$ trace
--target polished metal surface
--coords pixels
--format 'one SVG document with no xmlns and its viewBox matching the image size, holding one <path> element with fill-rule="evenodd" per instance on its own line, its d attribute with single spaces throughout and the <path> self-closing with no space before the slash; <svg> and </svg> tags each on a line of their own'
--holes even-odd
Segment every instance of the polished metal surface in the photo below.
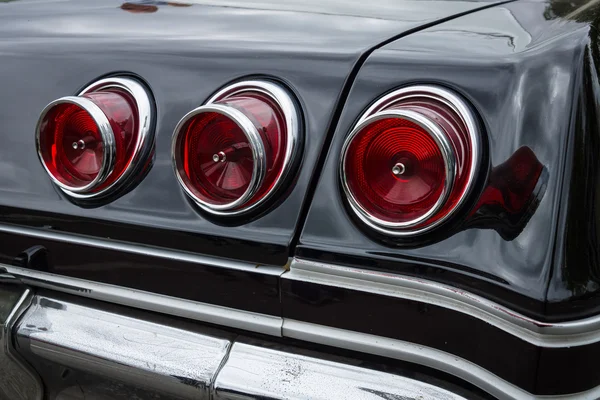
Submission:
<svg viewBox="0 0 600 400">
<path fill-rule="evenodd" d="M 185 115 L 179 122 L 175 128 L 172 140 L 172 147 L 171 151 L 174 170 L 177 178 L 180 184 L 187 194 L 204 210 L 211 213 L 217 213 L 235 209 L 241 206 L 251 198 L 261 186 L 266 170 L 266 160 L 264 144 L 257 129 L 249 118 L 243 113 L 235 108 L 219 104 L 210 104 L 198 107 Z M 245 192 L 238 198 L 228 203 L 222 204 L 214 204 L 201 199 L 194 192 L 188 179 L 182 173 L 184 160 L 177 156 L 181 146 L 186 146 L 182 139 L 184 138 L 182 130 L 191 119 L 203 113 L 217 113 L 225 116 L 232 120 L 240 129 L 248 140 L 252 152 L 253 168 L 251 179 Z"/>
<path fill-rule="evenodd" d="M 0 400 L 42 400 L 43 387 L 39 377 L 22 359 L 13 348 L 13 329 L 18 319 L 31 301 L 32 295 L 30 290 L 21 285 L 15 280 L 3 275 L 0 267 L 0 277 L 15 282 L 7 283 L 0 283 Z"/>
<path fill-rule="evenodd" d="M 78 192 L 68 193 L 73 197 L 83 199 L 98 197 L 103 195 L 111 191 L 118 185 L 130 178 L 133 171 L 142 164 L 148 163 L 145 158 L 149 155 L 147 150 L 153 145 L 154 139 L 154 133 L 152 130 L 153 111 L 149 93 L 140 83 L 133 79 L 121 77 L 113 77 L 102 79 L 93 83 L 82 90 L 79 94 L 79 97 L 87 93 L 97 92 L 107 89 L 116 89 L 125 91 L 131 95 L 136 104 L 138 118 L 137 121 L 138 133 L 134 151 L 129 163 L 123 172 L 113 183 L 98 191 L 91 193 L 84 193 Z"/>
<path fill-rule="evenodd" d="M 122 382 L 157 393 L 184 399 L 209 399 L 211 386 L 229 349 L 230 341 L 226 339 L 180 329 L 79 305 L 74 303 L 44 296 L 36 296 L 32 304 L 19 323 L 16 334 L 20 353 L 28 353 L 43 360 L 80 371 L 84 371 L 108 379 Z"/>
<path fill-rule="evenodd" d="M 215 399 L 376 399 L 380 398 L 419 399 L 462 399 L 461 395 L 423 382 L 346 363 L 328 360 L 319 354 L 302 352 L 280 345 L 236 339 L 228 333 L 177 324 L 177 328 L 171 326 L 167 318 L 157 322 L 156 317 L 133 317 L 103 306 L 84 305 L 52 296 L 37 295 L 16 328 L 18 352 L 39 369 L 54 394 L 50 399 L 82 399 L 91 393 L 112 394 L 101 398 L 132 398 L 122 396 L 141 390 L 168 398 L 206 398 L 212 392 Z M 283 325 L 284 336 L 310 342 L 407 361 L 448 373 L 473 384 L 501 400 L 533 400 L 537 399 L 596 400 L 600 394 L 600 387 L 581 393 L 557 396 L 535 396 L 513 385 L 475 364 L 440 350 L 407 342 L 297 321 L 289 319 Z M 72 374 L 76 377 L 87 376 L 80 382 L 68 377 Z"/>
<path fill-rule="evenodd" d="M 27 284 L 36 287 L 51 289 L 56 291 L 121 305 L 214 324 L 275 336 L 281 336 L 282 319 L 278 317 L 203 303 L 117 286 L 68 277 L 5 265 L 4 267 L 8 272 Z"/>
<path fill-rule="evenodd" d="M 344 141 L 341 152 L 340 171 L 340 178 L 344 192 L 354 213 L 368 226 L 384 234 L 398 237 L 415 235 L 431 230 L 449 218 L 462 204 L 472 188 L 479 166 L 481 155 L 481 141 L 475 118 L 471 109 L 460 97 L 448 90 L 440 87 L 428 85 L 417 85 L 398 89 L 382 97 L 369 107 L 361 116 L 353 129 Z M 370 123 L 386 117 L 391 117 L 392 112 L 401 118 L 408 118 L 424 128 L 436 142 L 440 148 L 444 159 L 446 174 L 443 191 L 441 196 L 427 213 L 416 219 L 402 223 L 392 223 L 374 217 L 358 203 L 348 186 L 345 165 L 348 148 L 355 136 Z M 414 112 L 408 113 L 404 110 L 389 109 L 399 102 L 408 99 L 428 99 L 440 102 L 451 108 L 466 127 L 472 149 L 470 170 L 466 187 L 456 205 L 447 215 L 425 226 L 411 229 L 429 218 L 443 206 L 452 188 L 456 171 L 456 158 L 451 144 L 445 134 L 435 122 Z"/>
<path fill-rule="evenodd" d="M 573 394 L 549 396 L 536 396 L 508 382 L 474 363 L 443 351 L 414 343 L 319 325 L 294 320 L 286 319 L 283 326 L 283 336 L 310 342 L 401 360 L 425 366 L 454 375 L 480 388 L 501 400 L 540 400 L 544 399 L 565 400 L 596 400 L 600 398 L 600 386 L 584 392 Z"/>
<path fill-rule="evenodd" d="M 464 397 L 452 393 L 446 390 L 417 380 L 364 368 L 292 353 L 292 352 L 241 343 L 235 343 L 224 366 L 220 372 L 215 383 L 215 400 L 270 399 L 302 400 L 306 399 L 321 400 L 343 399 L 356 400 L 394 399 L 411 400 L 464 400 Z"/>
<path fill-rule="evenodd" d="M 48 239 L 66 243 L 79 244 L 109 250 L 113 250 L 131 254 L 152 255 L 150 256 L 166 259 L 171 259 L 195 263 L 211 265 L 229 269 L 244 271 L 251 271 L 274 276 L 281 275 L 284 271 L 282 267 L 268 266 L 216 257 L 205 256 L 186 252 L 133 244 L 86 236 L 65 233 L 49 230 L 43 230 L 14 225 L 0 224 L 0 232 L 12 233 L 18 235 L 26 235 L 30 237 L 41 239 Z"/>
<path fill-rule="evenodd" d="M 415 230 L 409 229 L 418 225 L 432 216 L 444 205 L 452 189 L 456 172 L 456 158 L 450 142 L 436 122 L 414 111 L 394 109 L 377 112 L 364 119 L 357 125 L 346 139 L 342 148 L 342 155 L 340 173 L 343 188 L 352 209 L 359 218 L 370 227 L 383 233 L 398 236 L 414 235 Z M 383 220 L 374 216 L 357 201 L 348 184 L 347 175 L 345 167 L 348 149 L 355 136 L 369 125 L 380 120 L 390 118 L 399 118 L 408 120 L 422 127 L 435 141 L 443 157 L 445 173 L 442 191 L 434 204 L 420 217 L 404 222 L 392 222 Z M 397 174 L 401 173 L 399 168 Z"/>
<path fill-rule="evenodd" d="M 67 299 L 49 295 L 37 295 L 15 329 L 18 352 L 39 371 L 48 391 L 48 400 L 153 398 L 168 399 L 339 399 L 364 400 L 386 398 L 409 400 L 463 400 L 463 396 L 449 390 L 462 388 L 439 381 L 439 386 L 406 377 L 359 366 L 360 360 L 328 356 L 314 351 L 298 353 L 299 349 L 238 336 L 214 329 L 201 327 L 167 317 L 162 318 L 151 314 L 130 314 L 131 310 L 90 302 L 81 305 L 75 298 Z"/>
<path fill-rule="evenodd" d="M 75 96 L 67 96 L 53 101 L 44 108 L 41 113 L 36 126 L 35 135 L 36 148 L 38 156 L 42 165 L 54 183 L 64 192 L 69 195 L 80 193 L 84 193 L 92 189 L 101 183 L 109 176 L 113 169 L 116 155 L 116 148 L 114 136 L 111 126 L 106 116 L 100 108 L 93 102 L 89 99 Z M 50 110 L 61 104 L 72 104 L 77 106 L 84 110 L 91 115 L 101 135 L 103 152 L 102 163 L 96 177 L 89 184 L 82 186 L 73 186 L 63 183 L 55 177 L 47 167 L 43 157 L 40 145 L 41 125 L 45 117 Z"/>
<path fill-rule="evenodd" d="M 290 265 L 290 271 L 284 274 L 285 279 L 316 283 L 416 301 L 442 307 L 466 314 L 484 321 L 516 337 L 540 347 L 553 348 L 567 348 L 600 342 L 600 316 L 565 322 L 543 322 L 535 320 L 485 298 L 463 290 L 426 279 L 324 263 L 295 258 Z"/>
</svg>

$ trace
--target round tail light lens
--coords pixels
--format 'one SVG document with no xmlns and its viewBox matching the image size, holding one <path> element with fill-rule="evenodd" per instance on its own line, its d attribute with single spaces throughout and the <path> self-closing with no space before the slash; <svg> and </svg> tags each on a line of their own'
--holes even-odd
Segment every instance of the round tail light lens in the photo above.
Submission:
<svg viewBox="0 0 600 400">
<path fill-rule="evenodd" d="M 37 151 L 42 164 L 56 185 L 71 197 L 81 199 L 96 197 L 115 189 L 133 171 L 140 161 L 148 156 L 150 146 L 150 101 L 147 91 L 138 83 L 130 79 L 120 78 L 112 78 L 99 81 L 88 87 L 78 96 L 70 96 L 61 98 L 52 102 L 43 110 L 37 125 L 36 134 Z"/>
<path fill-rule="evenodd" d="M 266 200 L 284 180 L 297 156 L 299 143 L 299 124 L 298 113 L 294 102 L 286 91 L 273 83 L 265 81 L 248 81 L 232 85 L 219 92 L 204 105 L 188 113 L 177 125 L 173 139 L 174 168 L 179 181 L 186 192 L 202 209 L 216 215 L 236 215 L 250 211 Z"/>
<path fill-rule="evenodd" d="M 470 109 L 463 100 L 446 89 L 427 86 L 416 86 L 399 90 L 384 97 L 367 110 L 344 143 L 342 152 L 341 181 L 351 209 L 367 225 L 383 233 L 395 236 L 415 235 L 428 231 L 448 218 L 462 203 L 473 186 L 480 156 L 480 141 L 475 120 Z"/>
</svg>

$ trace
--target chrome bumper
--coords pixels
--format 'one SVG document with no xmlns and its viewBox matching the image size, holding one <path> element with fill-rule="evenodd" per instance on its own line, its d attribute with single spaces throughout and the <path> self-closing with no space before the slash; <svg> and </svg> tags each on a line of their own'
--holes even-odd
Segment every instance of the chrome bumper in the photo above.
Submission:
<svg viewBox="0 0 600 400">
<path fill-rule="evenodd" d="M 0 314 L 2 325 L 0 368 L 4 369 L 0 383 L 0 399 L 41 399 L 42 395 L 49 399 L 259 399 L 383 399 L 456 400 L 465 398 L 440 387 L 406 377 L 359 366 L 356 360 L 341 359 L 237 335 L 187 322 L 146 312 L 92 302 L 84 299 L 47 294 L 31 295 L 28 289 L 0 284 L 0 310 L 9 310 Z"/>
</svg>

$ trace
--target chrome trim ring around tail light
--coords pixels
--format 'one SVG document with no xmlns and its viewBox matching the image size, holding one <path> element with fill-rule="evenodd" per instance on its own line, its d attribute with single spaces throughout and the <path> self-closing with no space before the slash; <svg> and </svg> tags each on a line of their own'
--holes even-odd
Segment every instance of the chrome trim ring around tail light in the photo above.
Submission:
<svg viewBox="0 0 600 400">
<path fill-rule="evenodd" d="M 99 80 L 86 87 L 76 96 L 67 96 L 56 100 L 47 105 L 42 112 L 36 126 L 36 149 L 42 165 L 52 180 L 65 194 L 75 199 L 88 199 L 101 197 L 112 192 L 131 178 L 132 173 L 141 165 L 145 165 L 153 147 L 153 108 L 150 95 L 147 89 L 135 79 L 120 77 L 112 77 Z M 71 186 L 60 181 L 47 166 L 42 153 L 40 136 L 43 122 L 47 114 L 56 106 L 62 104 L 73 104 L 87 112 L 93 119 L 102 137 L 103 157 L 99 172 L 92 182 L 83 186 Z M 135 102 L 136 122 L 136 137 L 132 155 L 129 159 L 126 166 L 119 176 L 112 182 L 104 187 L 98 189 L 114 171 L 115 161 L 118 150 L 115 145 L 115 134 L 104 111 L 94 102 L 82 95 L 111 91 L 123 91 Z"/>
<path fill-rule="evenodd" d="M 114 165 L 114 161 L 116 150 L 113 131 L 106 116 L 97 104 L 86 98 L 74 96 L 68 96 L 56 100 L 48 104 L 41 113 L 36 129 L 36 142 L 37 152 L 43 166 L 53 182 L 66 193 L 75 196 L 88 192 L 99 185 L 102 182 L 112 173 Z M 72 104 L 81 108 L 91 115 L 97 126 L 102 138 L 103 157 L 99 172 L 95 178 L 89 184 L 82 186 L 71 186 L 60 181 L 51 171 L 44 160 L 42 155 L 40 135 L 42 122 L 47 114 L 55 107 L 62 104 Z"/>
<path fill-rule="evenodd" d="M 191 111 L 180 120 L 175 129 L 172 141 L 172 156 L 175 173 L 180 184 L 188 196 L 203 210 L 211 214 L 221 216 L 235 216 L 252 211 L 265 202 L 283 183 L 289 175 L 293 165 L 299 156 L 301 144 L 301 123 L 299 109 L 288 90 L 273 82 L 265 80 L 250 80 L 236 83 L 226 87 L 215 94 L 203 105 Z M 212 112 L 216 112 L 229 118 L 241 129 L 251 148 L 253 161 L 252 177 L 248 186 L 242 195 L 234 200 L 219 204 L 209 201 L 200 197 L 184 170 L 184 161 L 181 153 L 185 142 L 186 130 L 196 116 Z M 234 101 L 237 97 L 248 93 L 264 96 L 271 101 L 276 112 L 281 113 L 284 121 L 286 145 L 284 150 L 283 161 L 275 179 L 271 184 L 267 191 L 256 198 L 257 194 L 265 183 L 268 167 L 266 159 L 267 150 L 261 132 L 266 132 L 266 127 L 261 127 L 259 122 L 252 113 L 237 108 L 227 102 Z M 217 163 L 226 161 L 226 155 L 221 151 L 214 154 L 212 160 Z"/>
<path fill-rule="evenodd" d="M 218 104 L 209 104 L 196 108 L 184 116 L 175 129 L 176 132 L 180 132 L 183 127 L 192 118 L 203 113 L 217 113 L 226 116 L 235 122 L 249 142 L 254 162 L 250 183 L 244 193 L 238 198 L 226 204 L 211 204 L 195 195 L 195 194 L 186 178 L 179 173 L 176 173 L 177 178 L 184 191 L 197 202 L 199 206 L 206 210 L 210 210 L 214 212 L 230 210 L 241 206 L 247 202 L 256 192 L 262 183 L 264 178 L 266 165 L 264 145 L 256 128 L 247 116 L 237 109 Z M 174 148 L 182 146 L 183 135 L 175 135 L 173 144 Z M 179 171 L 182 160 L 178 158 L 174 158 L 175 171 Z M 213 157 L 214 162 L 221 162 L 221 159 L 214 159 Z"/>
<path fill-rule="evenodd" d="M 363 113 L 343 144 L 339 171 L 343 190 L 351 210 L 368 227 L 386 235 L 397 237 L 411 236 L 427 232 L 444 222 L 459 209 L 473 188 L 478 171 L 482 152 L 480 134 L 474 114 L 469 105 L 461 98 L 447 89 L 441 87 L 425 85 L 419 85 L 399 89 L 379 99 Z M 437 200 L 425 213 L 407 221 L 396 222 L 380 219 L 361 204 L 349 186 L 346 165 L 349 148 L 359 133 L 372 124 L 387 118 L 396 118 L 411 121 L 427 132 L 437 145 L 442 155 L 443 159 L 445 177 L 442 190 Z M 443 128 L 439 116 L 435 114 L 423 114 L 414 108 L 415 103 L 442 105 L 450 112 L 453 127 L 464 128 L 462 133 L 467 144 L 470 158 L 466 183 L 457 189 L 454 181 L 459 171 L 457 148 L 449 138 L 448 132 Z M 427 221 L 440 211 L 447 201 L 452 190 L 463 190 L 455 204 L 440 217 L 428 223 Z"/>
<path fill-rule="evenodd" d="M 372 123 L 381 120 L 388 118 L 402 118 L 413 122 L 424 128 L 434 140 L 440 149 L 444 160 L 445 174 L 442 193 L 432 207 L 425 213 L 419 217 L 406 222 L 398 222 L 396 223 L 384 221 L 373 216 L 357 201 L 349 188 L 346 192 L 349 199 L 353 207 L 360 215 L 361 219 L 374 222 L 376 225 L 394 229 L 397 228 L 409 228 L 417 225 L 427 219 L 441 208 L 452 190 L 456 166 L 456 160 L 450 143 L 445 135 L 437 125 L 425 117 L 411 110 L 383 110 L 363 120 L 353 131 L 357 133 Z M 352 139 L 352 134 L 344 145 L 343 151 L 344 157 L 347 153 L 347 149 Z M 342 176 L 346 177 L 345 162 L 342 162 Z M 347 186 L 345 183 L 344 187 L 346 190 Z"/>
</svg>

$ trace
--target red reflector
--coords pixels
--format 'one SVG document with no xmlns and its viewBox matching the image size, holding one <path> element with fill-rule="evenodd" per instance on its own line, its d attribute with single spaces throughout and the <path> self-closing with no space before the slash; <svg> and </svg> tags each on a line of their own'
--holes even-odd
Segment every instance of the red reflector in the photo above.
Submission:
<svg viewBox="0 0 600 400">
<path fill-rule="evenodd" d="M 107 191 L 131 169 L 137 156 L 143 153 L 149 153 L 148 141 L 150 122 L 150 103 L 147 93 L 139 83 L 123 78 L 110 78 L 98 82 L 87 89 L 79 96 L 64 97 L 49 104 L 43 111 L 38 124 L 36 133 L 38 152 L 43 165 L 55 183 L 68 195 L 79 198 L 88 198 Z M 145 126 L 141 126 L 141 120 Z"/>
<path fill-rule="evenodd" d="M 433 138 L 424 128 L 409 120 L 398 117 L 380 119 L 366 126 L 356 136 L 348 148 L 345 165 L 348 187 L 355 196 L 356 201 L 377 218 L 391 222 L 407 222 L 423 217 L 441 197 L 443 191 L 446 171 L 444 159 L 441 150 Z"/>
<path fill-rule="evenodd" d="M 104 144 L 99 130 L 94 119 L 86 110 L 75 104 L 62 103 L 55 106 L 47 113 L 41 123 L 40 146 L 41 154 L 44 164 L 51 175 L 65 185 L 74 188 L 82 188 L 92 183 L 97 177 L 104 163 Z"/>
<path fill-rule="evenodd" d="M 245 212 L 265 200 L 281 182 L 284 175 L 288 173 L 298 142 L 298 118 L 294 103 L 286 92 L 273 83 L 261 81 L 251 81 L 233 85 L 219 92 L 206 104 L 185 115 L 176 128 L 173 140 L 173 150 L 176 174 L 185 191 L 206 211 L 219 215 Z"/>
<path fill-rule="evenodd" d="M 449 217 L 464 200 L 472 186 L 479 159 L 479 139 L 475 121 L 468 106 L 457 96 L 442 88 L 423 86 L 417 86 L 396 91 L 377 102 L 365 113 L 346 141 L 343 147 L 341 177 L 343 186 L 351 207 L 358 217 L 368 225 L 384 233 L 399 236 L 417 234 L 429 230 Z"/>
<path fill-rule="evenodd" d="M 190 119 L 183 129 L 183 144 L 177 157 L 183 158 L 183 171 L 189 183 L 189 187 L 197 197 L 208 203 L 218 205 L 226 204 L 241 198 L 248 189 L 252 180 L 254 165 L 254 160 L 250 143 L 243 130 L 235 122 L 227 116 L 216 112 L 199 113 L 195 118 Z"/>
</svg>

